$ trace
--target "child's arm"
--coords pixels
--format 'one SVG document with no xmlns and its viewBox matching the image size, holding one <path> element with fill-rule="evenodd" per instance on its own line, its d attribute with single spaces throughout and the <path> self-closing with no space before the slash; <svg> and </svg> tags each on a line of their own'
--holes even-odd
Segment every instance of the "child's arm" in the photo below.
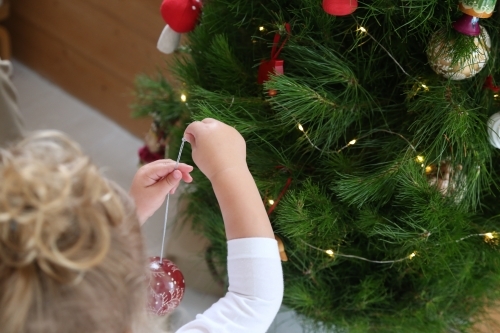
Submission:
<svg viewBox="0 0 500 333">
<path fill-rule="evenodd" d="M 174 171 L 176 162 L 175 161 L 162 159 L 152 162 L 141 167 L 135 174 L 129 193 L 135 204 L 138 217 L 141 225 L 161 206 L 164 201 L 166 196 L 169 192 L 173 194 L 177 188 L 181 179 L 189 183 L 192 179 L 189 173 L 193 170 L 193 167 L 183 163 L 179 163 L 177 170 Z"/>
<path fill-rule="evenodd" d="M 246 165 L 246 146 L 243 138 L 235 129 L 213 119 L 206 119 L 201 122 L 195 122 L 189 125 L 185 132 L 185 137 L 192 146 L 194 161 L 211 182 L 221 208 L 228 240 L 228 263 L 229 289 L 227 294 L 210 308 L 191 322 L 179 329 L 176 333 L 201 333 L 207 332 L 230 333 L 264 333 L 270 325 L 280 307 L 283 294 L 283 279 L 278 247 L 266 212 L 255 183 Z"/>
<path fill-rule="evenodd" d="M 226 230 L 226 236 L 228 240 L 240 238 L 255 237 L 265 237 L 274 239 L 274 234 L 261 198 L 253 178 L 248 169 L 246 161 L 246 145 L 242 136 L 232 127 L 213 119 L 205 119 L 201 122 L 195 122 L 189 125 L 185 132 L 185 137 L 192 147 L 193 160 L 200 169 L 210 180 L 220 206 Z"/>
</svg>

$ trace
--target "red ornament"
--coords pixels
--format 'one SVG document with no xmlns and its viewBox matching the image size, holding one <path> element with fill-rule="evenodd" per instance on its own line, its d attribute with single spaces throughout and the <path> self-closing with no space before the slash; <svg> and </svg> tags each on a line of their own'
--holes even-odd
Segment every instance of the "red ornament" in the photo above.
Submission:
<svg viewBox="0 0 500 333">
<path fill-rule="evenodd" d="M 287 32 L 287 36 L 278 48 L 281 37 L 280 33 L 276 33 L 274 37 L 273 46 L 271 52 L 271 60 L 262 60 L 259 67 L 258 76 L 258 83 L 261 84 L 269 80 L 269 76 L 272 74 L 279 75 L 284 75 L 284 60 L 277 59 L 280 53 L 288 39 L 290 32 L 290 25 L 286 22 L 285 27 Z M 270 90 L 269 95 L 273 96 L 278 93 L 274 90 Z"/>
<path fill-rule="evenodd" d="M 452 27 L 457 31 L 462 34 L 470 36 L 479 36 L 481 33 L 479 22 L 478 24 L 479 18 L 465 14 L 463 14 L 459 19 L 452 24 Z"/>
<path fill-rule="evenodd" d="M 493 81 L 493 77 L 490 75 L 488 75 L 483 86 L 483 88 L 488 89 L 495 93 L 496 93 L 500 92 L 500 87 L 495 85 L 494 85 Z"/>
<path fill-rule="evenodd" d="M 149 281 L 148 310 L 156 315 L 161 316 L 169 314 L 179 305 L 183 297 L 185 289 L 185 283 L 183 275 L 176 265 L 167 259 L 163 258 L 161 262 L 159 257 L 150 257 L 150 262 L 149 267 L 151 272 Z"/>
<path fill-rule="evenodd" d="M 181 33 L 186 33 L 192 31 L 198 22 L 202 5 L 201 0 L 163 0 L 160 11 L 166 25 L 161 34 L 156 47 L 162 52 L 168 54 L 173 53 L 178 48 L 180 41 Z"/>
<path fill-rule="evenodd" d="M 357 9 L 358 5 L 358 0 L 323 0 L 323 8 L 325 12 L 331 15 L 338 16 L 343 16 L 348 15 L 352 13 Z"/>
<path fill-rule="evenodd" d="M 272 74 L 279 75 L 283 75 L 284 73 L 284 60 L 276 59 L 272 59 L 270 60 L 262 60 L 260 66 L 259 65 L 258 79 L 258 83 L 261 84 L 269 80 L 269 76 Z"/>
<path fill-rule="evenodd" d="M 178 33 L 186 33 L 192 31 L 195 27 L 198 21 L 198 18 L 201 12 L 202 5 L 200 0 L 163 0 L 160 10 L 164 21 L 169 25 L 171 29 Z"/>
<path fill-rule="evenodd" d="M 164 149 L 161 153 L 153 152 L 151 151 L 147 145 L 145 145 L 138 150 L 139 159 L 141 164 L 147 164 L 160 159 L 163 159 L 165 154 Z"/>
<path fill-rule="evenodd" d="M 269 89 L 268 91 L 268 95 L 273 97 L 277 95 L 277 90 L 273 89 Z"/>
</svg>

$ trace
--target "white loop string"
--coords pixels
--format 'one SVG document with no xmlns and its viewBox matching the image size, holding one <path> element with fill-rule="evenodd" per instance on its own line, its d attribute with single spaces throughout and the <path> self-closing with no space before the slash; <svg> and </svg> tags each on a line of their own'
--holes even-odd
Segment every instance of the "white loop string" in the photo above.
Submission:
<svg viewBox="0 0 500 333">
<path fill-rule="evenodd" d="M 163 257 L 165 240 L 167 223 L 169 207 L 169 205 L 170 191 L 167 195 L 166 202 L 166 207 L 164 223 L 163 234 L 161 250 L 160 257 L 160 263 L 162 263 Z M 182 142 L 179 151 L 178 155 L 174 169 L 174 171 L 177 170 L 182 152 L 186 139 L 182 138 Z"/>
</svg>

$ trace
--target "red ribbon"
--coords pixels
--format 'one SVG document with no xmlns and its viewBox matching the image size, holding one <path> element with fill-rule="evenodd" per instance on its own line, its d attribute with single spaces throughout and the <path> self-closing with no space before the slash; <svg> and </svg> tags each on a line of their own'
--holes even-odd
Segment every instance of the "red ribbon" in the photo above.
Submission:
<svg viewBox="0 0 500 333">
<path fill-rule="evenodd" d="M 290 24 L 285 22 L 285 28 L 287 32 L 287 36 L 280 45 L 281 34 L 277 33 L 275 34 L 273 42 L 273 46 L 271 52 L 271 56 L 270 60 L 262 60 L 260 65 L 258 75 L 258 83 L 261 84 L 269 80 L 269 75 L 272 74 L 282 75 L 284 72 L 283 66 L 284 62 L 283 60 L 277 59 L 284 46 L 288 40 L 291 32 Z"/>
<path fill-rule="evenodd" d="M 491 90 L 492 92 L 496 93 L 500 92 L 500 87 L 494 85 L 493 82 L 493 77 L 490 75 L 488 75 L 483 86 L 483 88 Z"/>
<path fill-rule="evenodd" d="M 274 60 L 278 57 L 284 46 L 288 40 L 291 33 L 290 23 L 285 23 L 285 28 L 287 32 L 287 36 L 281 44 L 279 49 L 277 51 L 276 49 L 281 38 L 281 35 L 277 32 L 274 37 L 273 46 L 271 52 L 271 59 Z"/>
</svg>

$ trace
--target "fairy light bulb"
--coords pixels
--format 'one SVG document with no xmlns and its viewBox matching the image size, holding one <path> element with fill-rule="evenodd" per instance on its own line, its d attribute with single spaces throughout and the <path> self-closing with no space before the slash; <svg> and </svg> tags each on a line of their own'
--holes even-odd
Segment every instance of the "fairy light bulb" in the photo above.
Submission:
<svg viewBox="0 0 500 333">
<path fill-rule="evenodd" d="M 358 31 L 359 29 L 360 31 L 365 33 L 368 31 L 363 27 L 361 27 L 363 26 L 359 27 Z"/>
<path fill-rule="evenodd" d="M 425 158 L 424 157 L 419 155 L 419 156 L 416 157 L 416 161 L 419 163 L 420 163 L 424 162 Z"/>
<path fill-rule="evenodd" d="M 412 253 L 411 253 L 408 258 L 411 260 L 412 259 L 416 256 L 416 251 Z"/>
<path fill-rule="evenodd" d="M 304 130 L 303 126 L 299 123 L 298 125 L 298 129 L 303 132 L 304 132 Z"/>
<path fill-rule="evenodd" d="M 274 203 L 274 200 L 270 199 L 269 201 L 268 199 L 268 203 L 271 205 L 275 204 Z"/>
<path fill-rule="evenodd" d="M 259 28 L 259 32 L 260 30 L 261 32 L 265 30 L 266 29 L 262 26 L 260 26 Z"/>
<path fill-rule="evenodd" d="M 180 94 L 182 95 L 180 97 L 182 102 L 186 102 L 187 98 L 188 97 L 184 94 Z"/>
<path fill-rule="evenodd" d="M 358 140 L 354 139 L 350 141 L 349 140 L 349 145 L 354 145 L 357 141 Z"/>
<path fill-rule="evenodd" d="M 498 234 L 495 230 L 495 232 L 489 232 L 484 234 L 484 240 L 485 242 L 490 244 L 491 245 L 498 245 L 499 243 Z"/>
<path fill-rule="evenodd" d="M 331 257 L 334 257 L 334 251 L 330 249 L 326 250 L 325 253 Z"/>
</svg>

